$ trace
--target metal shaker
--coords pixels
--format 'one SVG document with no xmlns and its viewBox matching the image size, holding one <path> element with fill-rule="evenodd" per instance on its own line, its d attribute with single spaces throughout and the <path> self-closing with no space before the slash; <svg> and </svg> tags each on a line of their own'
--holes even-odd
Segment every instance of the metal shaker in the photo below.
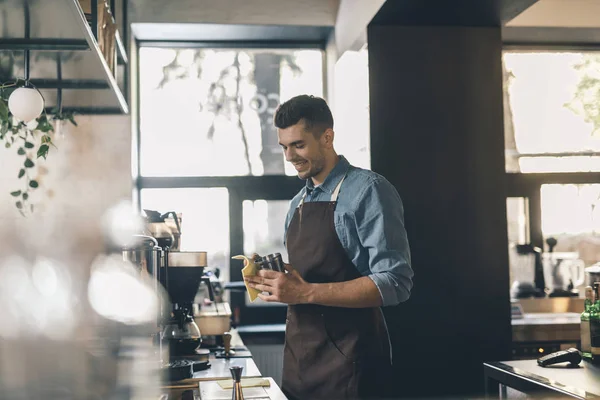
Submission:
<svg viewBox="0 0 600 400">
<path fill-rule="evenodd" d="M 279 272 L 286 272 L 283 261 L 280 253 L 275 253 L 273 254 L 269 254 L 263 257 L 256 255 L 253 260 L 255 262 L 259 269 L 264 270 L 271 270 Z"/>
<path fill-rule="evenodd" d="M 280 253 L 275 253 L 274 256 L 274 263 L 277 271 L 282 272 L 286 272 L 285 266 Z"/>
<path fill-rule="evenodd" d="M 233 366 L 229 368 L 233 379 L 232 400 L 243 400 L 244 398 L 242 388 L 241 379 L 243 367 L 239 366 Z"/>
<path fill-rule="evenodd" d="M 258 255 L 255 255 L 253 259 L 259 270 L 268 269 L 266 270 L 270 269 L 267 261 L 266 257 L 262 257 Z"/>
</svg>

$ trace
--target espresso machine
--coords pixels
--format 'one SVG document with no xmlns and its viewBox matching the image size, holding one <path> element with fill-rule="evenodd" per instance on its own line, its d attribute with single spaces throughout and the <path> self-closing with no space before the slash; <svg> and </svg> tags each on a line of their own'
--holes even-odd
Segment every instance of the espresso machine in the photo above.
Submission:
<svg viewBox="0 0 600 400">
<path fill-rule="evenodd" d="M 164 252 L 153 237 L 139 234 L 131 237 L 127 243 L 123 243 L 121 247 L 121 252 L 123 260 L 128 262 L 135 266 L 140 276 L 151 277 L 152 287 L 157 296 L 158 302 L 156 321 L 151 333 L 153 343 L 157 348 L 159 363 L 164 363 L 164 358 L 162 344 L 160 339 L 163 322 L 166 314 L 166 307 L 167 301 L 165 293 L 160 284 L 160 278 L 163 268 Z"/>
</svg>

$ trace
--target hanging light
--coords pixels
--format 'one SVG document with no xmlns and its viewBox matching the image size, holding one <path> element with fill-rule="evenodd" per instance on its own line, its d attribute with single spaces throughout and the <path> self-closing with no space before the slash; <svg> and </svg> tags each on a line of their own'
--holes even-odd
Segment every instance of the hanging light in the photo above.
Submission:
<svg viewBox="0 0 600 400">
<path fill-rule="evenodd" d="M 36 89 L 30 88 L 22 87 L 13 91 L 8 100 L 8 106 L 11 113 L 19 120 L 25 123 L 27 123 L 39 117 L 43 111 L 44 105 L 44 101 L 40 93 Z"/>
</svg>

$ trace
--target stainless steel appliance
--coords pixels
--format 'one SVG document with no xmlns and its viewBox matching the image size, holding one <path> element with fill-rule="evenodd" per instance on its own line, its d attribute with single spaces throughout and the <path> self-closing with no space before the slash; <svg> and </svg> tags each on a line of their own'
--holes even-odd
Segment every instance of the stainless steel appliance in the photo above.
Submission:
<svg viewBox="0 0 600 400">
<path fill-rule="evenodd" d="M 153 343 L 157 346 L 160 363 L 164 362 L 164 353 L 161 340 L 161 330 L 165 317 L 168 313 L 167 306 L 167 300 L 160 284 L 165 257 L 165 253 L 163 249 L 158 246 L 158 242 L 152 237 L 144 235 L 133 235 L 128 243 L 124 244 L 122 248 L 122 256 L 124 261 L 128 261 L 136 267 L 141 275 L 150 277 L 159 303 L 156 318 L 156 324 L 152 334 Z"/>
</svg>

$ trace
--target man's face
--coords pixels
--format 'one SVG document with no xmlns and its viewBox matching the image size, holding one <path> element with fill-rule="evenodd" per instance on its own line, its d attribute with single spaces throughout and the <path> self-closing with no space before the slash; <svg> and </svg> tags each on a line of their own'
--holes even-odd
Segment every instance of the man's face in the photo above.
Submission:
<svg viewBox="0 0 600 400">
<path fill-rule="evenodd" d="M 304 123 L 302 120 L 298 123 L 285 129 L 278 129 L 278 134 L 279 142 L 283 149 L 287 161 L 293 164 L 298 174 L 299 178 L 306 179 L 314 177 L 322 171 L 325 165 L 325 147 L 323 141 L 323 135 L 318 139 L 310 132 L 306 131 Z"/>
</svg>

